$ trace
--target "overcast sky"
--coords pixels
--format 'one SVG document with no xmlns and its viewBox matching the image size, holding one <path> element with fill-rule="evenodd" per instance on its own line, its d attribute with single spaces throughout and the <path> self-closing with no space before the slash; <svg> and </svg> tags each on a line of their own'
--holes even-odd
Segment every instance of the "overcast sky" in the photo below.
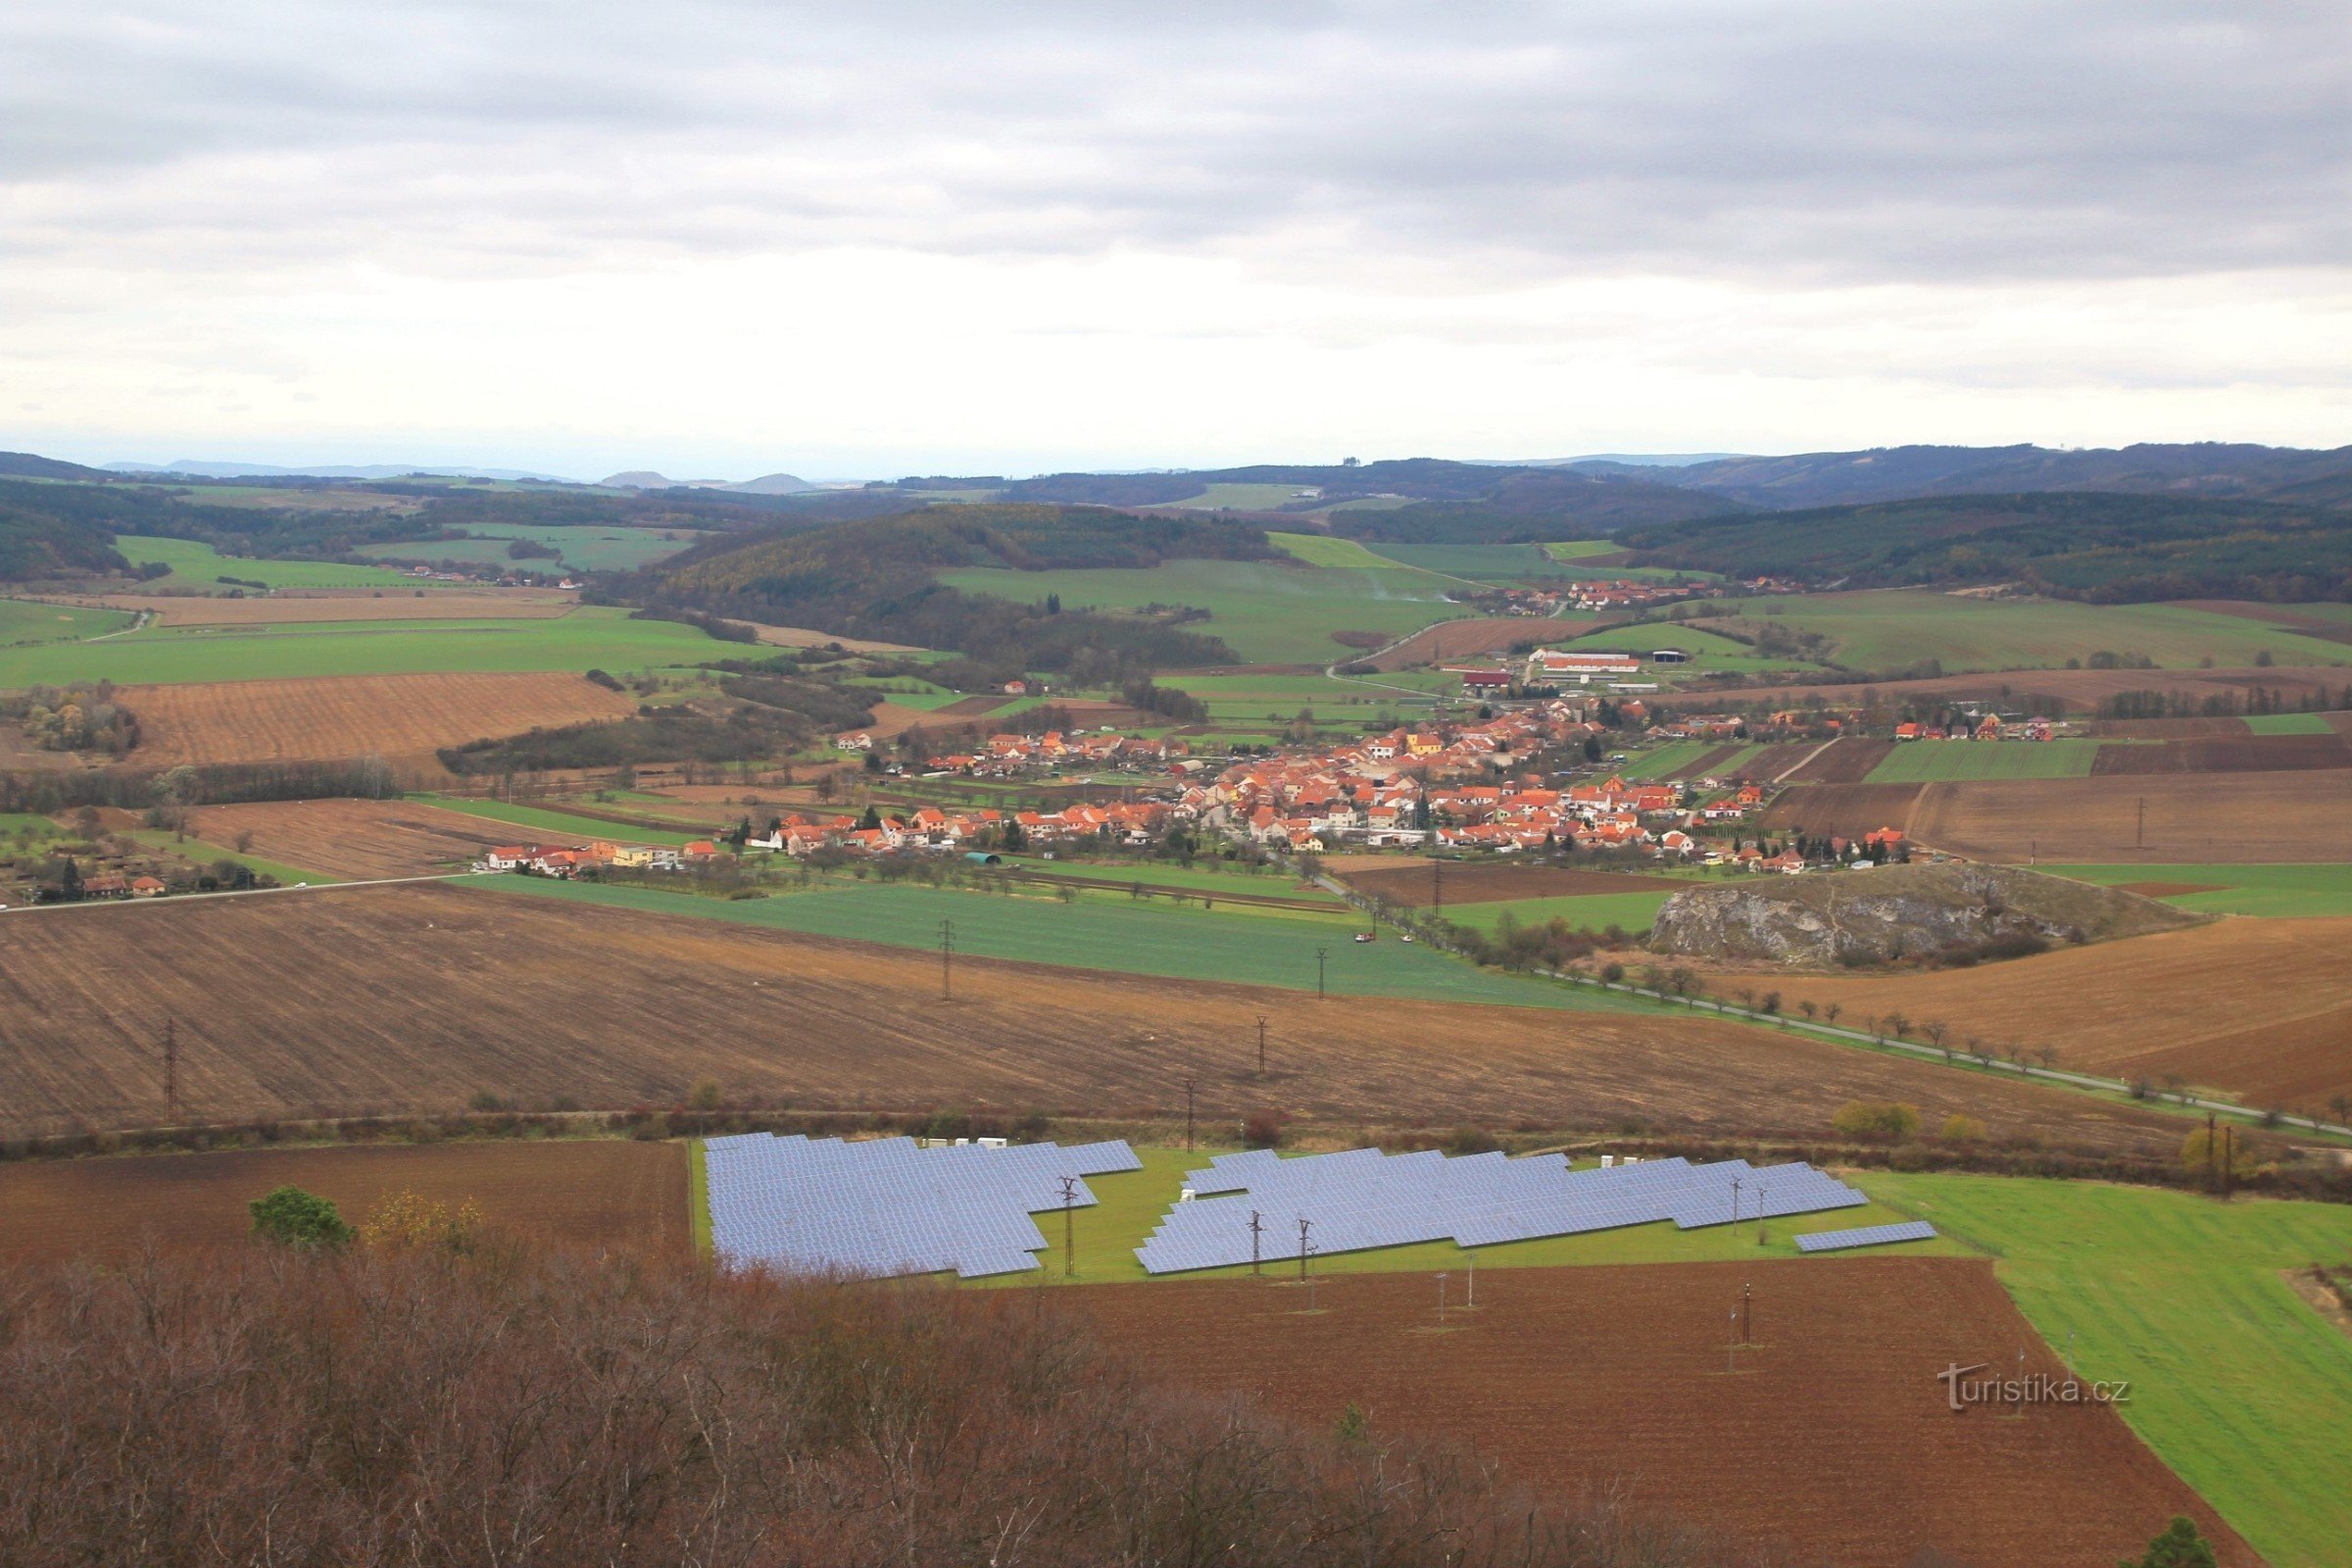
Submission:
<svg viewBox="0 0 2352 1568">
<path fill-rule="evenodd" d="M 1523 458 L 1612 451 L 1789 451 L 1925 440 L 2096 445 L 2210 437 L 2330 446 L 2352 442 L 2352 35 L 2343 5 L 1723 0 L 1427 5 L 1016 0 L 808 6 L 748 0 L 9 0 L 0 30 L 0 444 L 79 459 L 474 462 L 584 474 L 648 466 L 683 478 L 787 469 L 814 477 L 1414 456 Z"/>
</svg>

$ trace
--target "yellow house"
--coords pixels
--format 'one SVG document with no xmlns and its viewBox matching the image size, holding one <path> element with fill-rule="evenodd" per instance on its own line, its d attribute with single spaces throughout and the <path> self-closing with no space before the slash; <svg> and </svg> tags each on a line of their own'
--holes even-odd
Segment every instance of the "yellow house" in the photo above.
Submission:
<svg viewBox="0 0 2352 1568">
<path fill-rule="evenodd" d="M 618 867 L 642 868 L 652 865 L 653 852 L 649 846 L 612 846 L 611 863 Z"/>
</svg>

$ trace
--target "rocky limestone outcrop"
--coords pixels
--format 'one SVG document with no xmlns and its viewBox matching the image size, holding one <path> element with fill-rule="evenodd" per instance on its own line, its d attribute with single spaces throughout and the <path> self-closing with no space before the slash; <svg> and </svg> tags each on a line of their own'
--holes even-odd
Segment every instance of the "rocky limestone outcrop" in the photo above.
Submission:
<svg viewBox="0 0 2352 1568">
<path fill-rule="evenodd" d="M 1888 866 L 1862 872 L 1833 870 L 1679 892 L 1663 905 L 1649 940 L 1653 951 L 1677 956 L 1816 967 L 1883 963 L 1933 956 L 2012 956 L 2061 943 L 2094 941 L 2199 923 L 2199 917 L 2136 895 L 2003 866 L 1948 864 Z"/>
</svg>

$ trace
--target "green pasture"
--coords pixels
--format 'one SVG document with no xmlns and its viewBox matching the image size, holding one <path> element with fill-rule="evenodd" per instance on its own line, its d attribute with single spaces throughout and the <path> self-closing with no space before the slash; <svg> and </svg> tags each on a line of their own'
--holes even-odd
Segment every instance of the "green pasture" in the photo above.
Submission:
<svg viewBox="0 0 2352 1568">
<path fill-rule="evenodd" d="M 1034 855 L 1004 856 L 1004 862 L 1042 875 L 1095 878 L 1195 890 L 1212 895 L 1240 894 L 1299 900 L 1330 905 L 1335 910 L 1347 907 L 1339 897 L 1286 873 L 1250 866 L 1220 867 L 1203 860 L 1189 867 L 1163 860 L 1076 860 L 1059 858 L 1050 860 Z"/>
<path fill-rule="evenodd" d="M 0 811 L 0 839 L 14 840 L 21 832 L 36 842 L 61 835 L 62 831 L 54 820 L 47 816 L 33 813 Z"/>
<path fill-rule="evenodd" d="M 2325 713 L 2317 712 L 2290 712 L 2251 715 L 2244 719 L 2252 733 L 2259 735 L 2329 734 L 2334 732 Z"/>
<path fill-rule="evenodd" d="M 1895 783 L 2088 777 L 2101 744 L 2097 740 L 2062 738 L 2043 742 L 2014 741 L 1911 741 L 1897 746 L 1869 772 L 1867 783 Z"/>
<path fill-rule="evenodd" d="M 1547 542 L 1541 546 L 1542 550 L 1554 561 L 1572 561 L 1618 553 L 1623 547 L 1615 541 L 1603 540 L 1576 540 Z"/>
<path fill-rule="evenodd" d="M 1311 565 L 1326 567 L 1376 569 L 1393 568 L 1396 563 L 1372 552 L 1354 540 L 1310 533 L 1269 531 L 1265 537 L 1287 554 Z"/>
<path fill-rule="evenodd" d="M 1750 647 L 1691 623 L 1658 619 L 1598 631 L 1555 646 L 1586 651 L 1627 651 L 1645 661 L 1641 679 L 1654 679 L 1665 683 L 1703 684 L 1705 675 L 1714 671 L 1741 674 L 1765 674 L 1817 669 L 1823 666 L 1805 660 L 1763 656 Z M 1656 648 L 1679 648 L 1690 656 L 1687 662 L 1670 665 L 1648 664 L 1646 656 Z"/>
<path fill-rule="evenodd" d="M 1793 1245 L 1795 1235 L 1897 1222 L 1905 1216 L 1875 1204 L 1825 1214 L 1769 1221 L 1761 1245 L 1752 1222 L 1681 1231 L 1671 1221 L 1576 1236 L 1539 1239 L 1464 1250 L 1449 1240 L 1314 1256 L 1310 1267 L 1317 1276 L 1446 1270 L 1460 1283 L 1473 1258 L 1481 1269 L 1574 1265 L 1713 1261 L 1802 1256 Z M 987 1288 L 1145 1282 L 1151 1279 L 1134 1255 L 1177 1201 L 1186 1172 L 1206 1167 L 1230 1142 L 1215 1148 L 1136 1148 L 1143 1169 L 1085 1179 L 1098 1203 L 1072 1210 L 1067 1219 L 1070 1247 L 1064 1251 L 1065 1218 L 1059 1210 L 1040 1211 L 1035 1218 L 1048 1243 L 1038 1272 L 1000 1276 L 979 1283 Z M 1298 1281 L 1297 1229 L 1287 1235 L 1270 1226 L 1265 1235 L 1264 1277 L 1273 1282 Z M 1868 1250 L 1922 1255 L 1970 1254 L 1974 1249 L 1942 1239 Z M 1169 1275 L 1184 1280 L 1250 1277 L 1252 1268 L 1245 1264 Z M 1236 1221 L 1246 1226 L 1250 1199 L 1237 1195 L 1196 1200 L 1236 1205 Z M 1837 1266 L 1834 1253 L 1818 1260 L 1821 1266 Z M 1458 1283 L 1450 1299 L 1464 1299 Z"/>
<path fill-rule="evenodd" d="M 1493 935 L 1507 914 L 1521 927 L 1547 925 L 1554 918 L 1565 920 L 1571 928 L 1600 931 L 1613 924 L 1633 933 L 1646 932 L 1655 922 L 1659 908 L 1675 890 L 1585 895 L 1449 905 L 1442 911 L 1448 921 Z"/>
<path fill-rule="evenodd" d="M 1733 612 L 1826 634 L 1835 640 L 1834 660 L 1845 668 L 1894 670 L 1934 658 L 1949 672 L 2060 668 L 2071 659 L 2087 665 L 2095 654 L 2145 655 L 2163 668 L 2195 668 L 2208 660 L 2223 666 L 2250 665 L 2265 652 L 2279 665 L 2352 665 L 2352 647 L 2264 624 L 2258 620 L 2172 604 L 2093 605 L 2070 601 L 1987 599 L 1907 590 L 1800 596 L 1736 603 Z"/>
<path fill-rule="evenodd" d="M 194 837 L 178 839 L 170 830 L 134 829 L 123 835 L 149 851 L 175 856 L 205 868 L 221 859 L 239 861 L 258 875 L 270 876 L 284 886 L 332 884 L 343 878 L 243 853 Z M 198 811 L 194 823 L 201 830 L 202 811 Z"/>
<path fill-rule="evenodd" d="M 1201 493 L 1168 505 L 1191 509 L 1230 509 L 1244 511 L 1273 511 L 1304 498 L 1299 494 L 1303 486 L 1273 483 L 1219 482 L 1206 484 Z"/>
<path fill-rule="evenodd" d="M 720 656 L 728 648 L 694 628 L 670 621 L 632 620 L 625 610 L 585 606 L 560 617 L 513 620 L 318 622 L 225 626 L 155 626 L 101 642 L 0 650 L 0 688 L 104 678 L 122 684 L 196 682 L 287 677 L 429 672 L 579 671 L 600 667 L 618 672 L 697 662 Z"/>
<path fill-rule="evenodd" d="M 2230 1203 L 2161 1190 L 1964 1175 L 1912 1175 L 1873 1171 L 1846 1178 L 1876 1199 L 1996 1255 L 2000 1281 L 2046 1342 L 2063 1355 L 2073 1333 L 2076 1368 L 2087 1379 L 2132 1381 L 2131 1399 L 2116 1408 L 2151 1448 L 2277 1568 L 2339 1568 L 2352 1536 L 2352 1338 L 2325 1320 L 2279 1277 L 2284 1269 L 2352 1259 L 2352 1206 L 2258 1200 Z M 2014 1353 L 2014 1347 L 1985 1346 L 1988 1360 Z"/>
<path fill-rule="evenodd" d="M 712 837 L 711 833 L 690 833 L 596 819 L 543 807 L 430 795 L 422 798 L 437 808 L 522 828 L 572 844 L 597 840 L 679 847 L 694 840 Z M 747 808 L 747 814 L 758 815 L 758 808 Z"/>
<path fill-rule="evenodd" d="M 120 535 L 115 546 L 132 564 L 163 563 L 172 568 L 170 575 L 143 585 L 152 588 L 191 588 L 219 594 L 229 587 L 217 581 L 222 574 L 274 588 L 367 588 L 414 585 L 414 579 L 392 568 L 326 562 L 266 560 L 222 556 L 208 543 L 158 536 Z"/>
<path fill-rule="evenodd" d="M 1106 568 L 1017 571 L 1005 568 L 967 568 L 939 573 L 943 581 L 959 589 L 1030 603 L 1056 593 L 1065 609 L 1133 610 L 1152 604 L 1188 606 L 1207 611 L 1211 620 L 1186 627 L 1222 637 L 1242 662 L 1325 664 L 1358 656 L 1331 639 L 1334 631 L 1362 630 L 1399 637 L 1463 612 L 1444 598 L 1448 581 L 1397 566 L 1352 569 L 1256 562 L 1176 560 L 1147 569 Z"/>
<path fill-rule="evenodd" d="M 669 558 L 708 536 L 695 530 L 621 526 L 574 526 L 515 523 L 466 523 L 470 539 L 401 542 L 362 546 L 358 554 L 374 558 L 508 566 L 523 570 L 549 570 L 558 564 L 589 571 L 626 571 Z M 508 545 L 519 538 L 558 548 L 560 556 L 517 560 L 508 555 Z"/>
<path fill-rule="evenodd" d="M 2312 917 L 2352 915 L 2352 864 L 2178 864 L 2151 865 L 2092 864 L 2044 864 L 2035 868 L 2047 873 L 2104 885 L 2154 882 L 2208 884 L 2218 891 L 2166 896 L 2164 902 L 2200 912 L 2278 917 Z"/>
<path fill-rule="evenodd" d="M 0 648 L 79 641 L 127 628 L 135 622 L 130 612 L 23 601 L 0 599 Z"/>
<path fill-rule="evenodd" d="M 1641 1009 L 1643 1005 L 1590 990 L 1480 970 L 1420 946 L 1395 942 L 1354 943 L 1361 917 L 1255 909 L 1220 903 L 1211 910 L 1167 900 L 1133 901 L 1123 894 L 1082 894 L 1066 905 L 1057 895 L 1028 896 L 834 879 L 763 899 L 721 901 L 635 888 L 500 875 L 467 886 L 857 940 L 936 953 L 943 918 L 955 921 L 956 951 L 967 955 L 1159 977 L 1261 985 L 1314 994 L 1318 949 L 1324 951 L 1327 991 L 1334 996 L 1382 996 L 1568 1010 Z"/>
</svg>

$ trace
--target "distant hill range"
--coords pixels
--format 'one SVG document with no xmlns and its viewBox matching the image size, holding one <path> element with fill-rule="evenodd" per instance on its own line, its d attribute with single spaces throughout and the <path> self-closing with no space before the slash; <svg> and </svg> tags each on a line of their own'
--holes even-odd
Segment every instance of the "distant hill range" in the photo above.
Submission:
<svg viewBox="0 0 2352 1568">
<path fill-rule="evenodd" d="M 452 477 L 573 484 L 579 482 L 564 476 L 519 469 L 419 465 L 322 466 L 291 467 L 244 462 L 181 459 L 162 466 L 122 462 L 106 464 L 104 473 L 166 478 L 173 476 L 219 480 L 244 478 L 314 478 L 359 480 L 385 480 L 412 477 Z"/>
<path fill-rule="evenodd" d="M 786 495 L 817 491 L 819 487 L 789 473 L 774 472 L 740 483 L 713 479 L 674 480 L 653 470 L 630 470 L 607 476 L 597 483 L 604 488 L 635 490 L 695 489 L 758 495 Z"/>
<path fill-rule="evenodd" d="M 26 453 L 0 452 L 0 475 L 19 477 L 59 479 L 96 480 L 110 477 L 105 470 Z"/>
</svg>

